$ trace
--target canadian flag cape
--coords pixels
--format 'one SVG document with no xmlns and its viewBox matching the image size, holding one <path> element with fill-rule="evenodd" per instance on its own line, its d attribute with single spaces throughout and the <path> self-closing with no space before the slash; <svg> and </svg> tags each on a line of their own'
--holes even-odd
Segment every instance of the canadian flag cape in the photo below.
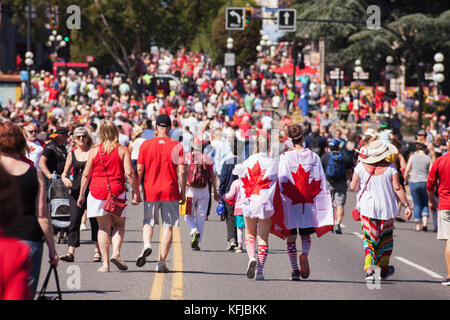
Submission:
<svg viewBox="0 0 450 320">
<path fill-rule="evenodd" d="M 265 219 L 269 218 L 274 214 L 273 199 L 277 184 L 277 167 L 275 161 L 266 153 L 259 153 L 251 156 L 242 163 L 242 168 L 239 173 L 239 177 L 242 181 L 241 192 L 243 214 L 245 217 Z"/>
<path fill-rule="evenodd" d="M 274 234 L 284 239 L 288 234 L 288 230 L 296 228 L 314 228 L 318 237 L 330 231 L 334 225 L 334 210 L 332 204 L 331 195 L 327 181 L 319 156 L 307 148 L 302 150 L 291 150 L 284 153 L 280 156 L 278 175 L 278 187 L 274 196 L 274 201 L 275 213 L 272 219 L 273 223 L 271 231 Z"/>
</svg>

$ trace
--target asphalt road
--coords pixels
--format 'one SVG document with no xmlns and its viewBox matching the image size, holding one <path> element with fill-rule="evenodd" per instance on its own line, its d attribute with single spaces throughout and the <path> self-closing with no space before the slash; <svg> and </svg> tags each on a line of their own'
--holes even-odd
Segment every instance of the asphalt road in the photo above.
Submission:
<svg viewBox="0 0 450 320">
<path fill-rule="evenodd" d="M 309 258 L 311 271 L 310 279 L 294 282 L 289 280 L 291 272 L 285 241 L 271 235 L 269 239 L 269 252 L 264 271 L 265 281 L 256 281 L 245 276 L 248 259 L 247 254 L 226 251 L 226 225 L 215 212 L 216 203 L 214 201 L 209 219 L 206 223 L 203 241 L 200 243 L 201 251 L 191 251 L 190 238 L 186 222 L 181 218 L 179 228 L 175 228 L 173 245 L 168 260 L 169 274 L 159 274 L 155 272 L 159 243 L 159 227 L 156 228 L 152 243 L 153 251 L 144 267 L 138 268 L 134 262 L 142 247 L 141 233 L 143 206 L 130 207 L 127 216 L 125 237 L 122 249 L 122 258 L 128 265 L 128 271 L 119 271 L 113 264 L 109 273 L 96 272 L 100 264 L 90 262 L 95 248 L 90 241 L 90 231 L 81 232 L 82 245 L 76 250 L 74 263 L 60 262 L 58 269 L 64 300 L 237 300 L 241 301 L 252 300 L 389 300 L 450 300 L 450 289 L 439 284 L 446 274 L 444 256 L 444 242 L 436 240 L 436 232 L 412 232 L 414 222 L 396 223 L 394 234 L 394 249 L 391 262 L 396 268 L 395 274 L 386 280 L 369 286 L 364 279 L 363 267 L 363 248 L 360 224 L 352 220 L 351 213 L 355 203 L 355 193 L 348 192 L 342 235 L 329 233 L 319 238 L 313 234 Z M 45 249 L 39 289 L 48 270 L 47 253 Z M 57 244 L 57 250 L 60 255 L 66 252 L 67 244 Z M 55 287 L 53 279 L 48 288 L 53 291 Z M 429 230 L 434 229 L 430 220 Z M 298 238 L 297 247 L 302 248 Z"/>
</svg>

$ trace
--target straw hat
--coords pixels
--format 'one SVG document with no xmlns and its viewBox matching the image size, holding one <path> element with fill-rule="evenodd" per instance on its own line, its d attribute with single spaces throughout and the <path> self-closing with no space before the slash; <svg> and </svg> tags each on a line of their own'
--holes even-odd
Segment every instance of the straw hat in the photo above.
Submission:
<svg viewBox="0 0 450 320">
<path fill-rule="evenodd" d="M 377 136 L 377 132 L 374 129 L 370 128 L 366 130 L 364 134 L 364 136 L 368 136 L 375 137 Z"/>
<path fill-rule="evenodd" d="M 132 136 L 133 141 L 135 139 L 141 134 L 145 131 L 141 128 L 138 128 L 134 130 Z"/>
<path fill-rule="evenodd" d="M 364 163 L 371 164 L 376 163 L 388 157 L 389 155 L 398 153 L 398 149 L 393 145 L 381 140 L 377 140 L 372 142 L 367 146 L 362 147 L 358 152 L 359 154 L 359 160 Z"/>
</svg>

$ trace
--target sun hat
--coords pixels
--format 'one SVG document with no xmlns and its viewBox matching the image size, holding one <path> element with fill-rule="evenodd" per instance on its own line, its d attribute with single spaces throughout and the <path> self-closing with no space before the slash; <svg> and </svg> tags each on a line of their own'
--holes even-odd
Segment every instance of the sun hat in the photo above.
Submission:
<svg viewBox="0 0 450 320">
<path fill-rule="evenodd" d="M 137 138 L 138 136 L 144 132 L 145 131 L 141 128 L 136 128 L 138 129 L 133 130 L 132 138 L 133 140 Z"/>
<path fill-rule="evenodd" d="M 363 146 L 360 150 L 356 150 L 359 154 L 359 160 L 364 163 L 369 164 L 376 163 L 388 157 L 389 155 L 398 153 L 398 149 L 393 145 L 381 140 L 377 140 L 372 142 L 367 146 Z"/>
<path fill-rule="evenodd" d="M 377 136 L 377 132 L 374 129 L 370 128 L 368 129 L 364 132 L 364 136 L 368 136 L 375 137 Z"/>
</svg>

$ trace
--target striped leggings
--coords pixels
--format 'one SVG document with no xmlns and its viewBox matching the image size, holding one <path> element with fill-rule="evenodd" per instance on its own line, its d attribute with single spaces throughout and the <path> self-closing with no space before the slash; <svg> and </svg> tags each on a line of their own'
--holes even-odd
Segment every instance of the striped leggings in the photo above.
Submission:
<svg viewBox="0 0 450 320">
<path fill-rule="evenodd" d="M 393 249 L 393 235 L 394 219 L 386 220 L 381 220 L 369 218 L 361 215 L 361 220 L 362 226 L 365 257 L 364 269 L 366 272 L 369 266 L 375 265 L 380 267 L 382 271 L 387 271 L 388 269 L 390 257 Z"/>
</svg>

